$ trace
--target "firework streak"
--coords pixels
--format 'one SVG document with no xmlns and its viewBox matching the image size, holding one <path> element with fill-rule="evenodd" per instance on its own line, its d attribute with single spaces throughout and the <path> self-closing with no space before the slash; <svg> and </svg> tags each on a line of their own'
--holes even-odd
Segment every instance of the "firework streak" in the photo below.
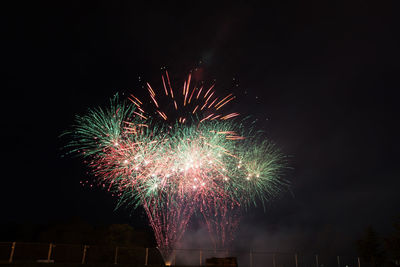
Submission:
<svg viewBox="0 0 400 267">
<path fill-rule="evenodd" d="M 228 246 L 238 225 L 241 211 L 257 203 L 268 203 L 286 184 L 281 178 L 284 165 L 284 157 L 272 143 L 232 120 L 239 113 L 222 113 L 220 109 L 235 98 L 232 94 L 218 98 L 214 90 L 214 86 L 191 86 L 191 74 L 185 81 L 181 90 L 174 91 L 167 71 L 162 77 L 162 89 L 157 92 L 147 83 L 147 88 L 152 106 L 147 112 L 144 103 L 132 94 L 128 100 L 120 101 L 118 95 L 112 98 L 109 109 L 90 109 L 86 115 L 76 117 L 76 124 L 68 134 L 72 137 L 68 147 L 71 152 L 77 152 L 84 157 L 85 161 L 101 186 L 114 193 L 119 197 L 119 205 L 142 206 L 147 214 L 149 222 L 154 231 L 158 246 L 165 260 L 169 259 L 173 249 L 178 244 L 191 218 L 196 211 L 202 214 L 216 248 L 223 248 Z"/>
</svg>

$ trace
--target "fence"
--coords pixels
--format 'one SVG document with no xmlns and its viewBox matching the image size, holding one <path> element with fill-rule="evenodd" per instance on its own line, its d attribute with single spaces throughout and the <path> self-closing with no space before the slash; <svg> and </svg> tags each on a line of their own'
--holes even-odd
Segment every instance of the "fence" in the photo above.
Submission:
<svg viewBox="0 0 400 267">
<path fill-rule="evenodd" d="M 53 263 L 97 264 L 110 264 L 121 265 L 128 264 L 132 266 L 163 266 L 164 262 L 157 248 L 110 246 L 59 244 L 55 244 L 12 242 L 0 242 L 0 263 L 25 263 L 30 262 Z M 224 250 L 202 249 L 175 249 L 172 253 L 171 262 L 166 262 L 165 265 L 188 266 L 205 266 L 205 259 L 213 257 L 237 257 L 239 266 L 254 267 L 326 267 L 330 266 L 335 267 L 356 267 L 367 266 L 357 257 L 336 256 L 320 254 L 282 253 L 252 250 L 236 250 L 232 251 Z"/>
<path fill-rule="evenodd" d="M 115 264 L 137 264 L 138 266 L 159 265 L 164 265 L 159 251 L 155 248 L 131 247 L 125 247 L 119 246 L 115 247 L 105 246 L 78 245 L 68 244 L 54 244 L 11 242 L 2 242 L 0 245 L 0 262 L 5 263 L 37 262 L 48 263 L 69 263 L 92 264 L 102 263 Z"/>
<path fill-rule="evenodd" d="M 171 263 L 171 265 L 186 266 L 205 266 L 205 259 L 213 257 L 236 257 L 238 261 L 238 266 L 253 267 L 361 267 L 361 265 L 365 267 L 369 265 L 363 263 L 359 257 L 343 256 L 334 256 L 326 254 L 316 254 L 294 253 L 275 252 L 256 250 L 234 250 L 230 251 L 226 250 L 198 249 L 178 249 L 173 252 Z"/>
</svg>

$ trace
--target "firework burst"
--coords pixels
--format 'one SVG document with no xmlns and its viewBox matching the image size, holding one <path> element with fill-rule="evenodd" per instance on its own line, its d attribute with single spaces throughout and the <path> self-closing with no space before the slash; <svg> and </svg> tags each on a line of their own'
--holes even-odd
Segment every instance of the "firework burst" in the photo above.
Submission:
<svg viewBox="0 0 400 267">
<path fill-rule="evenodd" d="M 250 132 L 229 118 L 237 117 L 238 113 L 223 113 L 221 108 L 235 98 L 231 94 L 218 98 L 214 90 L 214 85 L 208 86 L 192 84 L 191 73 L 183 84 L 182 90 L 174 91 L 167 71 L 162 77 L 163 89 L 161 93 L 156 91 L 147 83 L 147 88 L 152 105 L 149 113 L 145 108 L 142 101 L 133 95 L 129 96 L 129 102 L 119 100 L 118 95 L 111 99 L 111 106 L 107 109 L 91 109 L 85 116 L 77 116 L 76 124 L 69 134 L 73 137 L 68 147 L 71 152 L 79 152 L 84 156 L 94 175 L 103 186 L 119 196 L 119 205 L 143 206 L 154 232 L 158 246 L 165 260 L 169 258 L 172 250 L 180 240 L 194 212 L 199 211 L 203 216 L 216 248 L 229 245 L 238 226 L 241 210 L 259 202 L 265 203 L 271 200 L 285 184 L 281 180 L 284 157 L 272 143 L 263 139 L 259 135 L 251 136 Z M 172 104 L 172 109 L 163 109 L 168 101 Z"/>
</svg>

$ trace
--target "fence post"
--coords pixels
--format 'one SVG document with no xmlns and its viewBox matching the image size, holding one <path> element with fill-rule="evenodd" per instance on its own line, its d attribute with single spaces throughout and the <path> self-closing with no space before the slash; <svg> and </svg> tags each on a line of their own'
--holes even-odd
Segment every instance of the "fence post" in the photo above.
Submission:
<svg viewBox="0 0 400 267">
<path fill-rule="evenodd" d="M 338 267 L 340 267 L 340 258 L 341 257 L 337 256 L 337 261 Z"/>
<path fill-rule="evenodd" d="M 360 257 L 357 257 L 358 267 L 361 267 L 360 261 Z"/>
<path fill-rule="evenodd" d="M 318 254 L 315 255 L 316 263 L 316 267 L 319 267 L 319 261 Z"/>
<path fill-rule="evenodd" d="M 254 266 L 253 265 L 253 256 L 251 248 L 250 250 L 250 267 Z"/>
<path fill-rule="evenodd" d="M 298 267 L 298 255 L 299 254 L 295 253 L 295 267 Z"/>
<path fill-rule="evenodd" d="M 114 264 L 117 264 L 118 256 L 118 251 L 119 249 L 117 245 L 115 251 Z"/>
<path fill-rule="evenodd" d="M 149 265 L 148 264 L 148 248 L 146 248 L 145 251 L 145 266 Z"/>
<path fill-rule="evenodd" d="M 9 263 L 12 263 L 15 249 L 16 243 L 17 242 L 12 242 L 11 250 L 10 252 Z"/>
<path fill-rule="evenodd" d="M 88 246 L 86 245 L 84 245 L 83 253 L 82 260 L 81 264 L 85 264 L 86 253 L 87 251 Z"/>
<path fill-rule="evenodd" d="M 200 266 L 202 266 L 202 251 L 200 248 L 199 254 Z"/>
<path fill-rule="evenodd" d="M 273 255 L 272 261 L 273 259 L 273 267 L 276 267 L 276 263 L 275 252 Z"/>
<path fill-rule="evenodd" d="M 49 248 L 47 258 L 47 262 L 49 262 L 51 257 L 53 245 L 51 242 L 49 245 Z"/>
</svg>

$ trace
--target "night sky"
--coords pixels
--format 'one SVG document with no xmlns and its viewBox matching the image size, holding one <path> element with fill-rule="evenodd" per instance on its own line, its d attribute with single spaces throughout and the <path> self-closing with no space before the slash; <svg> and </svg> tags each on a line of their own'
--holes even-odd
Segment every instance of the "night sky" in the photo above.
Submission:
<svg viewBox="0 0 400 267">
<path fill-rule="evenodd" d="M 180 82 L 193 67 L 201 69 L 206 81 L 215 80 L 218 92 L 234 92 L 237 97 L 232 109 L 256 120 L 256 124 L 290 156 L 290 169 L 285 178 L 292 182 L 291 191 L 284 194 L 265 211 L 261 208 L 251 210 L 244 218 L 238 236 L 246 245 L 281 250 L 290 249 L 313 243 L 332 244 L 342 249 L 353 246 L 353 242 L 369 224 L 383 234 L 387 233 L 395 216 L 400 215 L 400 185 L 398 161 L 399 137 L 398 127 L 399 51 L 400 44 L 398 7 L 395 2 L 351 1 L 329 4 L 325 1 L 267 1 L 263 5 L 247 4 L 192 2 L 178 4 L 136 3 L 122 4 L 115 1 L 57 1 L 33 2 L 0 7 L 2 25 L 4 29 L 2 55 L 2 126 L 3 154 L 0 192 L 1 222 L 46 223 L 78 216 L 93 223 L 129 223 L 138 228 L 146 224 L 145 215 L 139 211 L 130 216 L 130 211 L 122 209 L 114 211 L 115 199 L 100 190 L 82 188 L 79 181 L 90 178 L 80 158 L 63 157 L 62 147 L 69 141 L 58 136 L 70 127 L 76 114 L 83 114 L 88 108 L 106 104 L 115 92 L 143 94 L 143 81 L 161 85 L 161 68 L 166 67 L 175 81 Z M 329 238 L 317 242 L 318 236 L 328 232 Z"/>
</svg>

